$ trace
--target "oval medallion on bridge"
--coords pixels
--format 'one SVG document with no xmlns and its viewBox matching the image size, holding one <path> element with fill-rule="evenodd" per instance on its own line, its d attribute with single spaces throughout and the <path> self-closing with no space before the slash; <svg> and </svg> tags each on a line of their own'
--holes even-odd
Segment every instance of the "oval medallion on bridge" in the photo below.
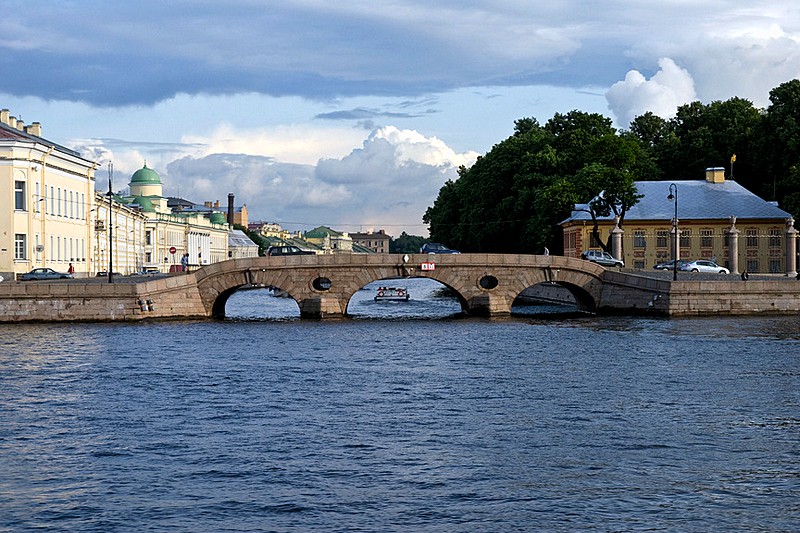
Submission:
<svg viewBox="0 0 800 533">
<path fill-rule="evenodd" d="M 330 290 L 331 286 L 331 279 L 324 277 L 319 277 L 314 279 L 312 283 L 312 287 L 316 290 L 321 291 L 326 291 Z"/>
<path fill-rule="evenodd" d="M 499 283 L 496 277 L 490 275 L 486 275 L 479 280 L 479 284 L 481 288 L 489 290 L 493 289 L 497 287 Z"/>
</svg>

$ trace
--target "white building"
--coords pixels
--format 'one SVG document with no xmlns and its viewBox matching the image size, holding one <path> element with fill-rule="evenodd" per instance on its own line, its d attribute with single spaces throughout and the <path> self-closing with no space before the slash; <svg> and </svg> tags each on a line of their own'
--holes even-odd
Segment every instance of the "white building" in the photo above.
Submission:
<svg viewBox="0 0 800 533">
<path fill-rule="evenodd" d="M 165 271 L 173 270 L 179 266 L 184 255 L 188 253 L 188 263 L 191 268 L 228 260 L 228 234 L 231 228 L 227 223 L 224 212 L 205 209 L 197 210 L 188 209 L 174 210 L 168 206 L 168 199 L 163 196 L 163 187 L 159 175 L 145 165 L 131 176 L 130 184 L 130 196 L 114 197 L 126 205 L 138 207 L 147 219 L 144 232 L 143 267 Z"/>
</svg>

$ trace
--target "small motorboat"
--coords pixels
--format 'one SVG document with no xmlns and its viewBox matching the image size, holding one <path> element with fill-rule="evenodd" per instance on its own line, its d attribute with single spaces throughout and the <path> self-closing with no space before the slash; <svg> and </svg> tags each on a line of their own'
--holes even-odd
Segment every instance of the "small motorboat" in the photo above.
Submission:
<svg viewBox="0 0 800 533">
<path fill-rule="evenodd" d="M 378 287 L 374 300 L 375 301 L 408 301 L 410 296 L 406 287 L 383 287 Z"/>
</svg>

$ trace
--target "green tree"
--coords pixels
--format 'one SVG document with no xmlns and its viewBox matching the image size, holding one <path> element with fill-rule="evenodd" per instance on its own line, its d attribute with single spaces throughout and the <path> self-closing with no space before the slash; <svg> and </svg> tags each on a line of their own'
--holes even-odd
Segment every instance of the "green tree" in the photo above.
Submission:
<svg viewBox="0 0 800 533">
<path fill-rule="evenodd" d="M 389 248 L 390 253 L 418 253 L 420 248 L 426 240 L 424 237 L 420 236 L 409 235 L 405 232 L 402 232 L 400 236 L 396 239 L 390 239 Z"/>
<path fill-rule="evenodd" d="M 779 85 L 770 92 L 770 105 L 767 109 L 761 126 L 756 135 L 758 143 L 763 178 L 756 192 L 766 198 L 778 201 L 782 208 L 790 212 L 796 217 L 800 216 L 800 80 L 796 79 Z M 737 166 L 739 160 L 737 155 Z"/>
<path fill-rule="evenodd" d="M 575 203 L 588 203 L 595 197 L 603 197 L 589 207 L 601 217 L 603 212 L 619 212 L 624 220 L 624 212 L 638 200 L 632 182 L 652 165 L 645 151 L 635 138 L 619 136 L 608 118 L 601 115 L 572 111 L 566 114 L 557 114 L 542 127 L 533 119 L 521 119 L 515 122 L 515 134 L 496 145 L 469 169 L 460 168 L 458 180 L 446 183 L 433 206 L 427 210 L 423 220 L 430 225 L 431 238 L 465 251 L 525 253 L 540 253 L 545 246 L 555 251 L 562 248 L 559 221 L 568 216 Z"/>
</svg>

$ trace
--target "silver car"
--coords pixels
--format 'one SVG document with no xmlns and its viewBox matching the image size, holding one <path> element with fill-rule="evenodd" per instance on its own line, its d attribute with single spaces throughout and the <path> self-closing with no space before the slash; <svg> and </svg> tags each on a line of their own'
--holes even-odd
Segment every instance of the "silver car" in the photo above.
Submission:
<svg viewBox="0 0 800 533">
<path fill-rule="evenodd" d="M 683 271 L 696 272 L 716 273 L 723 274 L 728 274 L 731 272 L 726 268 L 721 266 L 710 260 L 695 260 L 693 261 L 688 261 L 679 265 L 679 269 Z"/>
<path fill-rule="evenodd" d="M 595 250 L 589 250 L 581 253 L 581 258 L 598 264 L 602 266 L 611 267 L 624 267 L 624 262 L 620 259 L 615 258 L 607 252 Z"/>
</svg>

